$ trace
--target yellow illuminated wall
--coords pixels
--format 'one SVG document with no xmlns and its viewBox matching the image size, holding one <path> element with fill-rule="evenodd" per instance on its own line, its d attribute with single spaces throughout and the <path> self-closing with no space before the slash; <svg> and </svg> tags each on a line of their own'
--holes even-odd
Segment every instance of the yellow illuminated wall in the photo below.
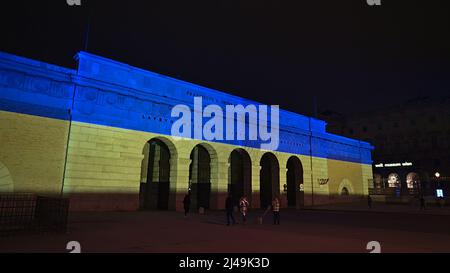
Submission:
<svg viewBox="0 0 450 273">
<path fill-rule="evenodd" d="M 223 209 L 230 180 L 230 155 L 234 149 L 241 148 L 248 153 L 251 161 L 252 207 L 260 208 L 260 161 L 266 151 L 255 148 L 237 146 L 240 141 L 229 142 L 237 145 L 180 138 L 155 134 L 148 131 L 169 133 L 169 113 L 173 103 L 190 103 L 193 96 L 203 96 L 207 101 L 214 97 L 215 103 L 240 104 L 255 104 L 253 102 L 195 85 L 166 77 L 83 52 L 77 53 L 78 69 L 72 70 L 0 52 L 0 107 L 5 111 L 0 111 L 0 192 L 32 193 L 70 197 L 71 210 L 135 210 L 139 208 L 140 184 L 147 181 L 148 150 L 147 143 L 153 138 L 158 138 L 166 144 L 170 151 L 170 182 L 169 209 L 182 209 L 182 200 L 188 189 L 189 179 L 190 154 L 194 147 L 200 143 L 208 152 L 211 160 L 210 171 L 211 192 L 210 197 L 210 208 Z M 282 206 L 287 206 L 287 194 L 283 191 L 287 178 L 287 162 L 292 155 L 300 160 L 303 172 L 304 206 L 346 201 L 340 194 L 344 186 L 352 196 L 360 197 L 367 195 L 369 181 L 372 177 L 372 169 L 370 165 L 327 159 L 326 157 L 370 163 L 370 144 L 326 133 L 325 122 L 282 110 L 282 124 L 288 129 L 279 131 L 283 141 L 280 150 L 309 154 L 311 146 L 316 157 L 297 155 L 286 152 L 272 152 L 277 159 L 279 167 L 279 187 Z M 161 124 L 151 121 L 151 116 L 155 122 L 158 116 Z M 73 117 L 74 122 L 66 121 Z"/>
<path fill-rule="evenodd" d="M 252 175 L 253 207 L 259 207 L 260 165 L 260 160 L 265 152 L 261 150 L 224 144 L 172 137 L 143 132 L 77 122 L 73 122 L 69 144 L 69 150 L 64 188 L 64 193 L 72 198 L 72 209 L 79 210 L 93 209 L 98 210 L 133 210 L 138 208 L 139 202 L 139 190 L 140 182 L 145 180 L 146 173 L 142 164 L 147 164 L 144 154 L 146 150 L 146 143 L 153 138 L 157 138 L 163 141 L 168 146 L 171 153 L 171 165 L 170 180 L 171 192 L 169 204 L 170 209 L 182 209 L 182 200 L 188 189 L 190 154 L 195 145 L 202 144 L 208 151 L 211 157 L 211 207 L 215 209 L 223 208 L 228 187 L 229 163 L 229 157 L 234 148 L 243 148 L 249 153 L 252 164 Z M 370 176 L 371 171 L 361 164 L 318 158 L 312 158 L 313 172 L 311 177 L 311 158 L 307 156 L 289 154 L 278 152 L 273 152 L 277 157 L 280 168 L 280 186 L 282 203 L 286 205 L 286 196 L 282 189 L 286 181 L 286 168 L 288 159 L 292 156 L 297 156 L 301 161 L 303 170 L 305 197 L 305 205 L 329 203 L 331 195 L 340 195 L 338 189 L 341 182 L 345 180 L 351 183 L 351 195 L 363 195 L 368 194 L 362 173 L 365 169 Z M 319 179 L 329 178 L 329 183 L 325 185 L 319 185 Z M 314 192 L 314 200 L 310 197 Z"/>
<path fill-rule="evenodd" d="M 66 121 L 10 112 L 0 111 L 0 191 L 5 192 L 13 190 L 16 192 L 30 192 L 51 195 L 59 195 L 61 191 L 62 182 L 67 139 L 69 123 Z"/>
<path fill-rule="evenodd" d="M 0 111 L 0 137 L 1 143 L 0 166 L 0 191 L 31 192 L 50 195 L 59 195 L 64 181 L 64 195 L 71 197 L 71 210 L 136 210 L 139 206 L 139 189 L 141 181 L 145 181 L 146 160 L 144 156 L 146 144 L 149 140 L 156 137 L 166 143 L 171 153 L 170 194 L 169 209 L 181 209 L 183 196 L 187 193 L 189 174 L 190 154 L 195 145 L 202 144 L 211 155 L 211 209 L 223 209 L 229 181 L 229 157 L 234 148 L 243 148 L 249 153 L 251 160 L 252 177 L 253 207 L 259 207 L 260 167 L 260 160 L 265 151 L 257 149 L 238 146 L 158 135 L 150 133 L 76 122 L 72 123 L 65 176 L 63 180 L 66 145 L 69 122 L 60 120 Z M 342 187 L 346 187 L 353 196 L 367 196 L 367 182 L 372 176 L 372 169 L 369 165 L 277 152 L 273 152 L 277 157 L 280 168 L 280 188 L 282 204 L 286 205 L 286 195 L 283 191 L 283 186 L 286 182 L 287 161 L 292 156 L 297 156 L 302 164 L 305 205 L 316 205 L 339 201 Z M 329 181 L 325 184 L 320 185 L 320 179 Z"/>
</svg>

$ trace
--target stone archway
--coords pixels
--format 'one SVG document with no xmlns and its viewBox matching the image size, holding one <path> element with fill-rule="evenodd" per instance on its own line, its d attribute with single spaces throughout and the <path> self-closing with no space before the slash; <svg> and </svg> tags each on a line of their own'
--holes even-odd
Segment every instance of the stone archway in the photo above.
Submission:
<svg viewBox="0 0 450 273">
<path fill-rule="evenodd" d="M 205 209 L 210 208 L 211 202 L 212 167 L 213 160 L 217 160 L 213 157 L 211 147 L 203 143 L 195 146 L 192 150 L 190 154 L 190 158 L 191 162 L 189 166 L 189 189 L 191 197 L 191 207 L 195 208 L 197 209 L 201 207 Z"/>
<path fill-rule="evenodd" d="M 295 207 L 299 208 L 304 206 L 304 196 L 303 191 L 300 191 L 300 188 L 303 183 L 303 167 L 301 162 L 299 158 L 295 156 L 291 156 L 288 160 L 286 166 L 287 170 L 286 179 L 287 201 L 289 207 Z"/>
<path fill-rule="evenodd" d="M 392 173 L 388 175 L 388 187 L 391 188 L 401 188 L 401 183 L 400 176 L 396 173 Z"/>
<path fill-rule="evenodd" d="M 410 189 L 418 189 L 420 186 L 420 177 L 418 173 L 414 172 L 411 172 L 407 174 L 406 179 L 407 188 Z"/>
<path fill-rule="evenodd" d="M 176 156 L 176 150 L 174 145 L 168 139 L 157 137 L 148 141 L 145 145 L 143 150 L 144 158 L 141 167 L 141 178 L 139 199 L 140 203 L 140 209 L 154 209 L 167 210 L 169 207 L 170 192 L 171 172 L 173 160 Z"/>
<path fill-rule="evenodd" d="M 276 196 L 280 196 L 279 173 L 279 165 L 278 160 L 274 154 L 270 152 L 266 152 L 262 157 L 260 161 L 261 168 L 260 173 L 260 202 L 261 208 L 265 209 L 271 205 L 271 200 Z"/>
<path fill-rule="evenodd" d="M 9 171 L 7 167 L 1 162 L 0 163 L 0 193 L 9 193 L 14 192 L 14 185 L 13 180 Z"/>
<path fill-rule="evenodd" d="M 421 190 L 421 182 L 419 174 L 415 172 L 411 172 L 407 174 L 406 179 L 406 189 L 407 189 L 409 194 L 413 195 L 417 195 L 420 194 Z"/>
<path fill-rule="evenodd" d="M 337 191 L 339 195 L 345 196 L 349 196 L 354 194 L 354 190 L 352 184 L 349 179 L 344 179 L 340 184 Z"/>
<path fill-rule="evenodd" d="M 340 193 L 340 195 L 345 196 L 346 196 L 350 195 L 349 190 L 345 187 L 343 187 Z"/>
<path fill-rule="evenodd" d="M 374 177 L 373 182 L 373 187 L 376 189 L 380 189 L 384 188 L 384 185 L 382 175 L 377 173 L 374 173 L 373 176 Z"/>
<path fill-rule="evenodd" d="M 252 201 L 252 187 L 251 183 L 252 177 L 251 171 L 252 165 L 250 155 L 243 149 L 239 148 L 233 150 L 230 155 L 229 160 L 230 168 L 228 186 L 228 191 L 232 196 L 234 204 L 237 204 L 240 197 L 246 196 L 251 205 Z"/>
</svg>

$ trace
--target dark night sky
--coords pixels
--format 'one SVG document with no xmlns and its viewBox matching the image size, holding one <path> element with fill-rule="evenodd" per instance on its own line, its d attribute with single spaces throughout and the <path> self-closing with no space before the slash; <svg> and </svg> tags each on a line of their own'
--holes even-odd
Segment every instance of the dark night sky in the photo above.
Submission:
<svg viewBox="0 0 450 273">
<path fill-rule="evenodd" d="M 68 67 L 74 67 L 73 55 L 83 48 L 84 34 L 90 12 L 91 22 L 88 51 L 132 65 L 268 104 L 280 104 L 282 108 L 308 115 L 313 113 L 312 98 L 317 95 L 319 111 L 329 109 L 345 113 L 352 113 L 394 104 L 416 96 L 447 96 L 450 92 L 450 10 L 444 7 L 445 1 L 425 0 L 383 0 L 380 7 L 367 6 L 366 0 L 255 1 L 251 0 L 216 0 L 198 1 L 192 0 L 106 1 L 82 0 L 82 7 L 69 7 L 65 0 L 35 1 L 2 1 L 1 14 L 1 39 L 0 50 Z"/>
</svg>

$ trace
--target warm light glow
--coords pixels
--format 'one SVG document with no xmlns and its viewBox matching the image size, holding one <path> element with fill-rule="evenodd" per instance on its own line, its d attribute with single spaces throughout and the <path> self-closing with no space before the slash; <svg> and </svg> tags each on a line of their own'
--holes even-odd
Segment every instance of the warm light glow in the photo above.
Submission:
<svg viewBox="0 0 450 273">
<path fill-rule="evenodd" d="M 435 175 L 438 179 L 440 177 L 440 173 L 438 172 L 436 172 Z"/>
</svg>

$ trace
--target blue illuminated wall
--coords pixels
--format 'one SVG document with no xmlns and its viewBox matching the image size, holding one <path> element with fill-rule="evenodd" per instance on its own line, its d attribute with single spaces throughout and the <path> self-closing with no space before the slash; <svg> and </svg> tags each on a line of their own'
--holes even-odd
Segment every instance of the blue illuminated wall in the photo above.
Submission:
<svg viewBox="0 0 450 273">
<path fill-rule="evenodd" d="M 133 67 L 125 64 L 84 52 L 75 55 L 78 62 L 78 70 L 72 70 L 0 52 L 0 110 L 40 116 L 64 120 L 70 120 L 161 134 L 170 135 L 172 122 L 177 119 L 171 117 L 171 108 L 179 103 L 193 107 L 194 96 L 202 96 L 204 105 L 215 104 L 225 109 L 225 105 L 250 104 L 260 105 L 256 102 Z M 360 163 L 371 164 L 371 151 L 373 147 L 368 143 L 331 134 L 326 132 L 326 122 L 280 109 L 280 143 L 278 151 Z M 220 142 L 257 148 L 261 147 L 259 141 L 229 141 L 225 140 Z"/>
</svg>

